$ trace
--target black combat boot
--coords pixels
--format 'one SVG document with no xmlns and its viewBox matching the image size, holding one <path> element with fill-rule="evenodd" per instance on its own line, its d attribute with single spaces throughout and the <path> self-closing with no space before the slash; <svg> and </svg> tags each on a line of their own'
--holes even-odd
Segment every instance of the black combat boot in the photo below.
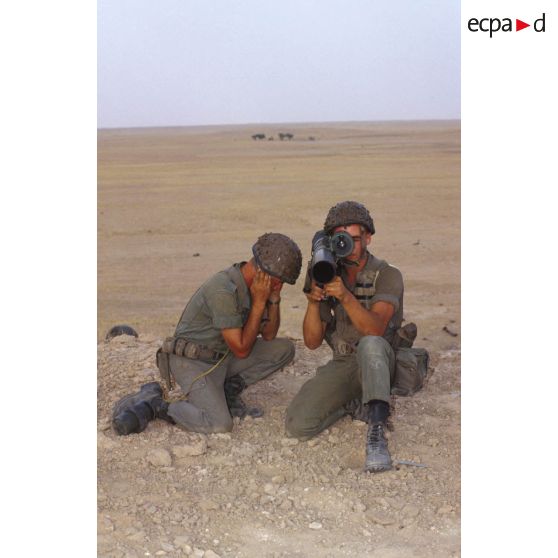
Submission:
<svg viewBox="0 0 558 558">
<path fill-rule="evenodd" d="M 168 404 L 163 398 L 163 394 L 160 384 L 156 382 L 151 382 L 142 386 L 139 392 L 125 396 L 116 403 L 113 409 L 113 415 L 112 424 L 115 431 L 118 435 L 125 435 L 142 432 L 146 428 L 148 423 L 155 418 L 159 418 L 174 424 L 175 422 L 168 414 Z"/>
<path fill-rule="evenodd" d="M 224 386 L 225 395 L 229 411 L 232 417 L 236 417 L 243 418 L 248 415 L 254 418 L 262 417 L 264 413 L 262 409 L 258 407 L 254 407 L 248 408 L 240 396 L 240 393 L 245 389 L 246 385 L 245 381 L 239 374 L 225 379 Z"/>
<path fill-rule="evenodd" d="M 368 426 L 366 450 L 366 458 L 364 470 L 368 472 L 379 472 L 391 469 L 392 462 L 385 433 L 387 416 L 389 416 L 389 406 L 385 401 L 374 400 L 365 405 L 368 409 Z"/>
</svg>

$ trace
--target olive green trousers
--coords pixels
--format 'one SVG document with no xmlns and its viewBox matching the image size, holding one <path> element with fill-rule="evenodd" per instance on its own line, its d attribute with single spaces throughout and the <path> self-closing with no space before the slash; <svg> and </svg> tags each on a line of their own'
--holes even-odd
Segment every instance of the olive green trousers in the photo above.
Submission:
<svg viewBox="0 0 558 558">
<path fill-rule="evenodd" d="M 288 434 L 302 440 L 309 439 L 328 427 L 347 413 L 343 406 L 353 399 L 360 398 L 364 404 L 371 400 L 382 400 L 389 404 L 391 385 L 394 379 L 395 367 L 395 355 L 393 349 L 384 338 L 376 336 L 364 336 L 359 342 L 356 353 L 345 355 L 337 355 L 325 365 L 318 368 L 315 377 L 305 383 L 289 405 L 286 416 L 286 429 Z"/>
<path fill-rule="evenodd" d="M 286 365 L 293 360 L 295 352 L 294 344 L 287 339 L 276 339 L 269 341 L 257 339 L 249 356 L 241 359 L 229 354 L 219 366 L 208 375 L 194 381 L 197 376 L 211 368 L 212 364 L 199 360 L 193 360 L 182 356 L 170 355 L 170 369 L 176 381 L 184 392 L 188 393 L 188 399 L 169 403 L 168 413 L 178 425 L 188 430 L 202 433 L 227 432 L 232 430 L 233 422 L 227 404 L 224 391 L 224 380 L 229 377 L 240 375 L 247 385 L 251 385 Z"/>
</svg>

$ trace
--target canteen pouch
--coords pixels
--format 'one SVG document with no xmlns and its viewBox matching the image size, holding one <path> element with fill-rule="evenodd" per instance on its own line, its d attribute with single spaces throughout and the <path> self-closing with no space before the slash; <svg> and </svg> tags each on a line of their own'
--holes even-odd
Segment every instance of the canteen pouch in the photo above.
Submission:
<svg viewBox="0 0 558 558">
<path fill-rule="evenodd" d="M 401 396 L 410 396 L 422 388 L 428 371 L 429 357 L 428 350 L 421 348 L 402 347 L 397 350 L 395 354 L 396 359 L 395 366 L 395 379 L 391 389 L 391 394 Z"/>
<path fill-rule="evenodd" d="M 392 343 L 392 348 L 396 351 L 400 348 L 411 348 L 417 336 L 417 328 L 416 323 L 410 322 L 396 330 Z"/>
</svg>

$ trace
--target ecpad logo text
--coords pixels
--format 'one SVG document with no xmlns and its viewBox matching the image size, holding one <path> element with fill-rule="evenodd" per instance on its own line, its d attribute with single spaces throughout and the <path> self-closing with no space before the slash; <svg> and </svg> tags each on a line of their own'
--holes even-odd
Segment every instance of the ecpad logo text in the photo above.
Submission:
<svg viewBox="0 0 558 558">
<path fill-rule="evenodd" d="M 468 29 L 472 32 L 488 32 L 491 39 L 493 34 L 499 32 L 510 32 L 514 31 L 513 27 L 512 18 L 480 18 L 482 19 L 472 18 L 468 20 Z M 535 20 L 532 26 L 535 32 L 545 32 L 545 13 L 543 13 L 541 17 Z M 515 31 L 520 31 L 532 25 L 516 18 L 515 21 Z"/>
</svg>

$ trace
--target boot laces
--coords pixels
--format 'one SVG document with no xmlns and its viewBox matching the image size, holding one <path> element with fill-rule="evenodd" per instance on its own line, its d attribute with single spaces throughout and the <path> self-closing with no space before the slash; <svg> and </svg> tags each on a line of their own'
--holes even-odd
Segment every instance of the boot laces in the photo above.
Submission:
<svg viewBox="0 0 558 558">
<path fill-rule="evenodd" d="M 377 423 L 370 426 L 368 433 L 368 444 L 374 449 L 379 448 L 384 440 L 383 423 Z"/>
</svg>

